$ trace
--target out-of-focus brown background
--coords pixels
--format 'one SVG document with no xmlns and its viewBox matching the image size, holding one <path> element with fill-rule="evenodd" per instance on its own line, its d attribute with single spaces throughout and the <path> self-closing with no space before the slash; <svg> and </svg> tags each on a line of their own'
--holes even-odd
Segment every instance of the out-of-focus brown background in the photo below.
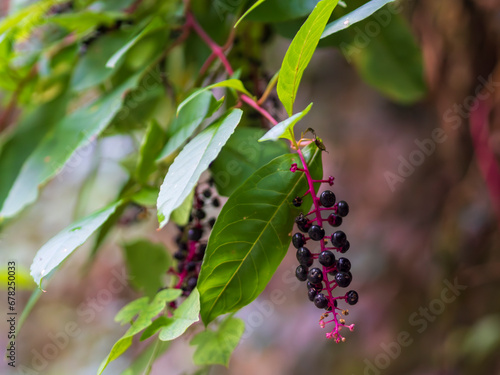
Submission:
<svg viewBox="0 0 500 375">
<path fill-rule="evenodd" d="M 339 345 L 326 339 L 318 323 L 320 312 L 308 301 L 305 287 L 292 276 L 297 262 L 292 248 L 263 295 L 237 315 L 246 321 L 247 330 L 227 369 L 215 365 L 209 374 L 318 374 L 366 375 L 500 374 L 500 241 L 499 188 L 491 174 L 486 180 L 476 158 L 488 148 L 500 162 L 500 128 L 498 112 L 500 100 L 500 70 L 498 63 L 500 27 L 500 0 L 420 0 L 409 3 L 410 22 L 423 51 L 428 95 L 419 105 L 397 106 L 362 81 L 338 50 L 318 50 L 299 89 L 298 109 L 314 101 L 314 110 L 301 128 L 313 127 L 326 144 L 325 175 L 335 175 L 334 193 L 349 203 L 351 210 L 342 227 L 352 244 L 347 254 L 353 265 L 353 288 L 360 293 L 360 302 L 351 308 L 347 321 L 356 324 L 355 332 L 346 332 L 347 341 Z M 171 244 L 173 227 L 157 233 L 154 213 L 147 221 L 117 230 L 90 270 L 84 267 L 90 247 L 81 247 L 50 281 L 50 290 L 41 297 L 18 337 L 18 364 L 32 368 L 35 363 L 44 370 L 23 373 L 93 375 L 115 341 L 126 330 L 112 320 L 118 310 L 137 295 L 125 284 L 108 293 L 110 281 L 121 280 L 125 267 L 119 243 L 146 233 L 155 240 Z M 104 160 L 94 194 L 104 202 L 126 178 L 117 162 L 133 145 L 117 137 L 94 146 L 93 156 L 61 183 L 57 178 L 44 189 L 40 200 L 1 234 L 2 260 L 13 259 L 27 270 L 37 249 L 70 222 L 76 194 L 93 157 Z M 153 374 L 180 374 L 194 372 L 188 340 L 198 328 L 176 342 L 153 367 Z M 460 112 L 483 87 L 488 80 L 479 109 L 493 109 L 485 126 L 485 142 L 480 148 L 473 141 L 468 110 Z M 37 357 L 71 321 L 75 323 L 79 333 L 56 349 L 46 365 Z M 289 42 L 277 37 L 266 51 L 266 65 L 277 68 Z M 132 351 L 109 366 L 108 374 L 120 374 L 141 347 L 135 344 Z M 26 305 L 30 292 L 18 294 L 18 307 Z M 402 175 L 398 170 L 411 160 L 418 161 Z M 419 144 L 429 147 L 422 160 L 418 159 Z M 281 290 L 282 298 L 272 300 L 269 293 Z M 6 332 L 6 322 L 2 319 L 0 332 Z M 439 142 L 432 141 L 433 135 L 440 133 Z M 8 371 L 5 363 L 1 363 L 0 372 Z M 0 345 L 4 346 L 7 338 L 2 335 Z"/>
</svg>

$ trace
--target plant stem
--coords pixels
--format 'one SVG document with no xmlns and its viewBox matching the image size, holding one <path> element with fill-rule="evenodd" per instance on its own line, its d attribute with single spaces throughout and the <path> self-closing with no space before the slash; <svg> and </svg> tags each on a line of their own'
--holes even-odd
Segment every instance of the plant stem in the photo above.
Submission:
<svg viewBox="0 0 500 375">
<path fill-rule="evenodd" d="M 191 12 L 187 12 L 186 17 L 186 27 L 192 28 L 197 33 L 207 46 L 211 49 L 212 53 L 202 67 L 202 72 L 206 71 L 216 56 L 221 61 L 226 71 L 230 76 L 234 74 L 234 71 L 225 55 L 224 50 L 228 48 L 234 38 L 234 34 L 231 34 L 226 44 L 222 47 L 215 43 L 196 20 Z M 240 94 L 240 99 L 247 104 L 256 110 L 272 124 L 275 125 L 278 123 L 269 112 L 260 106 L 259 102 L 244 94 Z"/>
</svg>

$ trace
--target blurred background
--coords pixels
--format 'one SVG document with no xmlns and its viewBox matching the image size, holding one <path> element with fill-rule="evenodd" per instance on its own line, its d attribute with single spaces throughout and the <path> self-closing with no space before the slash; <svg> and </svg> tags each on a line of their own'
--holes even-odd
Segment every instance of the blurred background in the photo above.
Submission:
<svg viewBox="0 0 500 375">
<path fill-rule="evenodd" d="M 500 0 L 418 0 L 402 2 L 402 13 L 422 51 L 424 91 L 417 100 L 406 100 L 384 89 L 362 69 L 369 59 L 391 64 L 377 53 L 349 64 L 349 52 L 327 46 L 316 52 L 299 89 L 296 108 L 303 108 L 313 100 L 314 108 L 298 130 L 312 127 L 325 143 L 324 174 L 335 176 L 334 193 L 350 204 L 350 213 L 342 226 L 352 244 L 348 254 L 352 264 L 353 281 L 351 287 L 360 294 L 360 302 L 351 308 L 347 321 L 356 325 L 354 331 L 346 333 L 347 342 L 339 344 L 327 339 L 319 324 L 320 311 L 308 301 L 306 288 L 292 275 L 296 266 L 295 252 L 292 247 L 262 296 L 237 314 L 247 324 L 244 337 L 232 356 L 229 369 L 214 365 L 208 374 L 268 375 L 308 373 L 354 375 L 401 374 L 421 375 L 500 374 L 500 180 L 498 175 L 500 158 L 500 72 L 498 61 L 500 34 Z M 50 280 L 50 289 L 37 301 L 18 338 L 18 367 L 14 374 L 93 374 L 116 340 L 127 330 L 112 320 L 120 308 L 138 295 L 123 278 L 127 271 L 120 244 L 132 239 L 146 237 L 173 249 L 174 225 L 157 232 L 156 214 L 152 211 L 147 218 L 131 223 L 126 220 L 113 231 L 91 266 L 88 261 L 91 244 L 83 245 Z M 82 208 L 87 213 L 109 202 L 128 176 L 119 163 L 138 146 L 126 136 L 116 135 L 92 142 L 77 168 L 68 168 L 63 180 L 55 178 L 42 190 L 40 199 L 0 232 L 1 263 L 13 258 L 27 274 L 36 250 L 73 220 L 83 185 L 97 163 L 99 167 L 87 200 L 93 207 Z M 202 328 L 197 326 L 175 342 L 153 367 L 153 374 L 194 374 L 189 339 Z M 271 76 L 278 69 L 290 40 L 274 30 L 262 50 L 263 70 Z M 136 342 L 126 355 L 111 364 L 106 373 L 119 375 L 145 346 Z M 40 355 L 72 322 L 76 323 L 77 333 L 54 351 Z M 18 310 L 27 304 L 33 286 L 27 277 L 26 290 L 18 293 Z M 392 66 L 388 73 L 398 77 L 405 69 L 405 64 Z M 363 40 L 355 33 L 367 50 L 378 38 Z M 0 14 L 7 12 L 9 1 L 1 1 Z M 0 363 L 1 373 L 10 371 L 5 362 Z M 6 346 L 6 335 L 0 335 L 0 346 Z M 7 324 L 2 318 L 0 332 L 6 332 Z M 275 290 L 282 298 L 270 298 Z M 366 23 L 358 27 L 366 32 Z M 285 117 L 278 109 L 274 114 Z"/>
</svg>

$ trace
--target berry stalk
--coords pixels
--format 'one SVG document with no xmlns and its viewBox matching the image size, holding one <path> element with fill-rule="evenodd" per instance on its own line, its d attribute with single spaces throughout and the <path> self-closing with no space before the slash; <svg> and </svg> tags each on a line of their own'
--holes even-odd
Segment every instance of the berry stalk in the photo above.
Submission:
<svg viewBox="0 0 500 375">
<path fill-rule="evenodd" d="M 334 291 L 338 288 L 345 288 L 351 283 L 352 277 L 350 272 L 351 265 L 349 260 L 343 257 L 336 260 L 332 249 L 343 254 L 349 249 L 350 245 L 344 232 L 338 231 L 327 237 L 323 225 L 326 223 L 333 227 L 341 226 L 342 218 L 348 214 L 349 208 L 345 201 L 336 202 L 336 198 L 333 192 L 329 190 L 324 190 L 319 197 L 313 183 L 327 183 L 332 187 L 334 178 L 330 176 L 328 179 L 317 180 L 313 179 L 301 149 L 297 150 L 303 168 L 299 168 L 294 162 L 289 170 L 293 173 L 301 171 L 305 175 L 308 185 L 308 190 L 300 197 L 296 197 L 292 202 L 297 208 L 302 205 L 302 198 L 310 194 L 313 201 L 313 207 L 305 216 L 302 212 L 296 219 L 297 226 L 300 231 L 309 234 L 307 238 L 301 233 L 294 233 L 293 238 L 293 244 L 297 249 L 297 259 L 300 264 L 296 270 L 296 276 L 301 281 L 307 281 L 309 299 L 314 302 L 315 306 L 327 311 L 320 317 L 320 327 L 325 328 L 327 324 L 334 323 L 333 329 L 326 334 L 326 338 L 333 338 L 337 343 L 346 340 L 339 331 L 346 326 L 352 332 L 354 325 L 346 325 L 342 315 L 348 315 L 348 310 L 344 310 L 338 307 L 338 302 L 346 302 L 350 305 L 356 304 L 358 299 L 358 293 L 352 290 L 341 296 L 334 296 Z M 313 241 L 320 243 L 320 252 L 311 252 L 305 245 Z M 321 269 L 316 267 L 309 269 L 317 259 L 321 265 Z M 328 218 L 321 217 L 324 211 L 330 211 Z M 326 246 L 330 239 L 332 247 Z M 332 280 L 328 279 L 330 275 L 334 276 Z M 326 320 L 332 314 L 332 319 Z"/>
</svg>

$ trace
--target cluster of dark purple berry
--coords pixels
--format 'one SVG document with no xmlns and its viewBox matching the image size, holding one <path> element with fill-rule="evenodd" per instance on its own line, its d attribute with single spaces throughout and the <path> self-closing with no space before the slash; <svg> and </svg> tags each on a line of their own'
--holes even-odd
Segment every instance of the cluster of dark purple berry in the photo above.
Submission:
<svg viewBox="0 0 500 375">
<path fill-rule="evenodd" d="M 215 223 L 215 217 L 207 218 L 206 208 L 210 206 L 216 208 L 220 207 L 220 199 L 216 196 L 212 186 L 212 181 L 209 181 L 207 186 L 200 194 L 197 187 L 195 193 L 193 207 L 190 215 L 188 224 L 185 226 L 179 226 L 180 233 L 176 238 L 178 249 L 174 254 L 174 258 L 178 261 L 177 265 L 177 269 L 170 269 L 170 273 L 178 276 L 178 281 L 174 288 L 181 288 L 184 296 L 188 296 L 196 286 L 201 265 L 207 245 L 206 241 L 207 235 L 213 227 Z"/>
<path fill-rule="evenodd" d="M 349 205 L 344 201 L 336 202 L 336 195 L 330 190 L 325 190 L 318 197 L 315 192 L 314 183 L 328 183 L 331 187 L 333 183 L 333 176 L 326 180 L 313 180 L 306 165 L 304 169 L 299 169 L 295 163 L 291 168 L 292 172 L 301 171 L 305 173 L 309 184 L 309 189 L 304 195 L 311 194 L 313 201 L 313 209 L 306 214 L 302 213 L 297 216 L 295 221 L 299 232 L 293 234 L 292 240 L 293 246 L 297 249 L 296 256 L 299 263 L 295 273 L 298 280 L 302 282 L 307 281 L 307 291 L 309 300 L 313 302 L 315 306 L 326 311 L 321 317 L 320 322 L 321 327 L 325 327 L 326 323 L 335 322 L 335 328 L 325 336 L 333 338 L 338 342 L 346 340 L 340 335 L 340 331 L 344 326 L 352 330 L 354 325 L 346 326 L 345 320 L 340 317 L 340 313 L 347 315 L 348 311 L 338 307 L 338 302 L 342 301 L 354 306 L 358 301 L 358 292 L 351 290 L 340 296 L 334 297 L 333 292 L 337 287 L 346 288 L 352 283 L 351 262 L 345 257 L 336 258 L 334 252 L 344 254 L 349 250 L 350 244 L 345 233 L 339 229 L 328 237 L 323 226 L 324 221 L 334 228 L 341 226 L 343 219 L 349 214 Z M 299 208 L 303 202 L 303 197 L 295 197 L 292 204 Z M 314 242 L 319 243 L 320 247 L 319 252 L 314 252 L 309 249 Z M 334 318 L 328 322 L 324 320 L 332 313 Z M 322 267 L 313 267 L 316 259 Z M 328 218 L 323 218 L 324 212 L 328 213 Z"/>
</svg>

